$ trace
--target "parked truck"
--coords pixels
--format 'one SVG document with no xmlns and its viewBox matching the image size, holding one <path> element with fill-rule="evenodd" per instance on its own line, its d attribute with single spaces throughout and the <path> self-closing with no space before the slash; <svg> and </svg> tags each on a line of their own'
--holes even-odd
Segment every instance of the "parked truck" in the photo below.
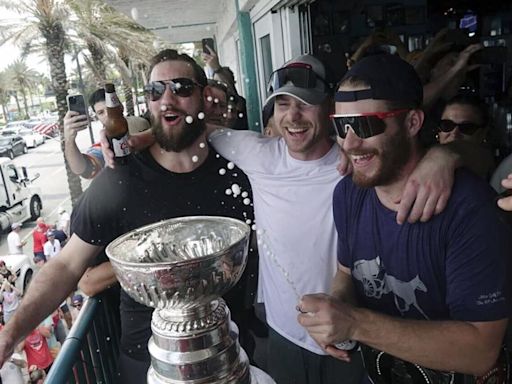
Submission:
<svg viewBox="0 0 512 384">
<path fill-rule="evenodd" d="M 17 166 L 8 158 L 0 157 L 0 231 L 5 232 L 10 231 L 11 224 L 15 222 L 23 222 L 29 220 L 35 220 L 40 216 L 42 208 L 41 192 L 40 188 L 32 186 L 32 182 L 40 176 L 37 172 L 33 178 L 29 178 L 26 167 L 21 167 Z"/>
</svg>

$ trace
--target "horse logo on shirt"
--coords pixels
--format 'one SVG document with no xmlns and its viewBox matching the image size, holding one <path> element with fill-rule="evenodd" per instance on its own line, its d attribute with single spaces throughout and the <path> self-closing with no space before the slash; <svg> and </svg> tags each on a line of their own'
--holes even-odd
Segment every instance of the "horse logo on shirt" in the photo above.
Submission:
<svg viewBox="0 0 512 384">
<path fill-rule="evenodd" d="M 364 293 L 367 297 L 375 299 L 380 299 L 384 294 L 393 293 L 395 305 L 402 315 L 406 314 L 413 306 L 426 320 L 428 317 L 421 308 L 418 303 L 416 296 L 416 290 L 424 292 L 428 292 L 426 286 L 420 279 L 418 275 L 409 281 L 402 281 L 386 273 L 378 255 L 374 260 L 359 260 L 355 262 L 352 271 L 352 276 L 363 284 Z"/>
</svg>

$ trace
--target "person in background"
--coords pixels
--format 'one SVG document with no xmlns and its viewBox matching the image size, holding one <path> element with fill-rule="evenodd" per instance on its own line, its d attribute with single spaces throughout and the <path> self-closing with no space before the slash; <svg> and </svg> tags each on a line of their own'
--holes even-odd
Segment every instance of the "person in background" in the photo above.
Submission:
<svg viewBox="0 0 512 384">
<path fill-rule="evenodd" d="M 262 113 L 263 133 L 266 136 L 273 137 L 280 136 L 278 125 L 274 122 L 274 103 L 272 99 L 272 102 L 266 104 L 263 109 Z"/>
<path fill-rule="evenodd" d="M 80 151 L 76 143 L 76 139 L 78 132 L 88 127 L 88 117 L 85 115 L 80 115 L 74 111 L 68 111 L 64 118 L 65 157 L 72 172 L 86 179 L 94 178 L 101 169 L 103 169 L 104 163 L 100 145 L 99 143 L 93 144 L 84 154 Z M 107 118 L 107 113 L 105 101 L 105 93 L 104 89 L 98 89 L 89 96 L 89 104 L 95 113 L 97 118 L 103 125 Z M 149 129 L 150 125 L 148 121 L 142 117 L 132 116 L 127 116 L 128 126 L 130 133 L 134 134 Z"/>
<path fill-rule="evenodd" d="M 36 226 L 33 232 L 33 249 L 34 257 L 42 257 L 46 261 L 44 253 L 44 245 L 47 240 L 46 235 L 48 228 L 42 217 L 38 217 L 36 221 Z"/>
<path fill-rule="evenodd" d="M 45 370 L 41 369 L 39 369 L 36 365 L 32 365 L 29 369 L 29 383 L 32 384 L 44 384 L 45 378 L 46 378 L 46 374 Z"/>
<path fill-rule="evenodd" d="M 55 234 L 55 230 L 51 229 L 47 231 L 46 236 L 48 240 L 45 243 L 43 247 L 44 253 L 44 255 L 47 261 L 56 256 L 60 253 L 61 249 L 60 241 L 56 239 Z"/>
<path fill-rule="evenodd" d="M 438 126 L 437 140 L 441 145 L 449 144 L 452 148 L 464 157 L 466 166 L 485 180 L 489 180 L 495 167 L 494 157 L 491 148 L 487 142 L 487 136 L 489 128 L 489 119 L 488 106 L 475 95 L 460 94 L 447 101 L 441 116 Z"/>
<path fill-rule="evenodd" d="M 11 225 L 11 231 L 7 237 L 8 246 L 9 254 L 23 254 L 23 247 L 26 243 L 26 241 L 22 241 L 19 234 L 21 230 L 22 224 L 17 222 L 16 222 Z"/>
<path fill-rule="evenodd" d="M 508 195 L 510 196 L 503 197 L 499 199 L 497 203 L 500 208 L 506 211 L 512 211 L 512 195 Z M 512 173 L 510 173 L 507 178 L 504 178 L 501 183 L 504 190 L 508 190 L 511 191 L 512 189 Z"/>
<path fill-rule="evenodd" d="M 213 74 L 213 79 L 226 85 L 228 97 L 228 106 L 227 117 L 228 123 L 226 126 L 232 129 L 239 130 L 248 130 L 248 125 L 246 103 L 245 98 L 238 94 L 235 84 L 236 83 L 233 71 L 228 67 L 224 67 L 220 65 L 218 56 L 212 47 L 207 46 L 210 53 L 203 52 L 202 56 L 203 60 L 210 69 Z"/>
<path fill-rule="evenodd" d="M 46 339 L 51 356 L 55 360 L 60 350 L 61 345 L 57 340 L 55 333 L 55 328 L 53 318 L 53 314 L 49 316 L 39 325 L 38 330 Z"/>
<path fill-rule="evenodd" d="M 0 276 L 9 281 L 10 283 L 14 283 L 17 278 L 17 276 L 8 268 L 3 260 L 0 260 Z"/>
<path fill-rule="evenodd" d="M 3 316 L 4 324 L 7 324 L 18 307 L 20 302 L 21 293 L 15 286 L 10 283 L 8 279 L 3 279 L 0 289 L 0 302 L 2 303 L 3 311 Z"/>
<path fill-rule="evenodd" d="M 29 333 L 22 343 L 27 359 L 27 363 L 29 367 L 35 366 L 38 369 L 44 370 L 47 373 L 53 363 L 53 359 L 48 346 L 46 338 L 40 332 L 39 328 L 35 328 Z"/>
<path fill-rule="evenodd" d="M 5 384 L 26 384 L 26 383 L 23 377 L 22 368 L 27 367 L 27 363 L 22 353 L 22 349 L 17 348 L 9 360 L 1 367 L 0 372 L 0 383 Z M 0 324 L 0 333 L 3 328 L 3 324 Z"/>
<path fill-rule="evenodd" d="M 59 206 L 58 211 L 58 215 L 59 215 L 56 227 L 57 230 L 63 231 L 66 235 L 68 238 L 70 235 L 70 216 L 65 207 L 61 206 Z"/>
<path fill-rule="evenodd" d="M 228 126 L 227 114 L 228 112 L 228 91 L 227 86 L 223 83 L 212 79 L 208 79 L 208 85 L 210 86 L 212 94 L 208 96 L 206 102 L 210 105 L 208 109 L 210 111 L 206 117 L 207 121 L 212 124 L 224 126 Z"/>
</svg>

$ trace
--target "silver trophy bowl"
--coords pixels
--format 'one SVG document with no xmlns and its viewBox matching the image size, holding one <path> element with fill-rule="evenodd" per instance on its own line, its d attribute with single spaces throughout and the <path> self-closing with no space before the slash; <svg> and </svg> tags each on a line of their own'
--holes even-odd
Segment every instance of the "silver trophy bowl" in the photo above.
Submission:
<svg viewBox="0 0 512 384">
<path fill-rule="evenodd" d="M 250 233 L 250 227 L 241 221 L 224 217 L 196 216 L 171 219 L 139 228 L 119 237 L 107 246 L 106 251 L 121 286 L 133 299 L 144 305 L 155 308 L 151 324 L 153 334 L 148 344 L 152 362 L 148 374 L 148 384 L 173 383 L 199 384 L 204 383 L 247 384 L 251 382 L 248 359 L 231 332 L 229 311 L 221 296 L 237 283 L 245 269 Z"/>
</svg>

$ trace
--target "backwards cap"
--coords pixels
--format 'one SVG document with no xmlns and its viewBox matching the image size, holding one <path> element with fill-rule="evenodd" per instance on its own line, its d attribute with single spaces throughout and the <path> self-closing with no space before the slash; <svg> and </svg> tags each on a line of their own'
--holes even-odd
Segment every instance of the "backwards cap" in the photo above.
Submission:
<svg viewBox="0 0 512 384">
<path fill-rule="evenodd" d="M 396 101 L 414 102 L 417 106 L 421 106 L 423 101 L 423 87 L 421 81 L 414 68 L 408 63 L 395 55 L 383 54 L 366 57 L 356 62 L 344 76 L 341 82 L 351 77 L 354 77 L 364 81 L 370 85 L 370 89 L 354 91 L 337 91 L 335 97 L 335 102 L 347 102 L 368 99 Z"/>
</svg>

